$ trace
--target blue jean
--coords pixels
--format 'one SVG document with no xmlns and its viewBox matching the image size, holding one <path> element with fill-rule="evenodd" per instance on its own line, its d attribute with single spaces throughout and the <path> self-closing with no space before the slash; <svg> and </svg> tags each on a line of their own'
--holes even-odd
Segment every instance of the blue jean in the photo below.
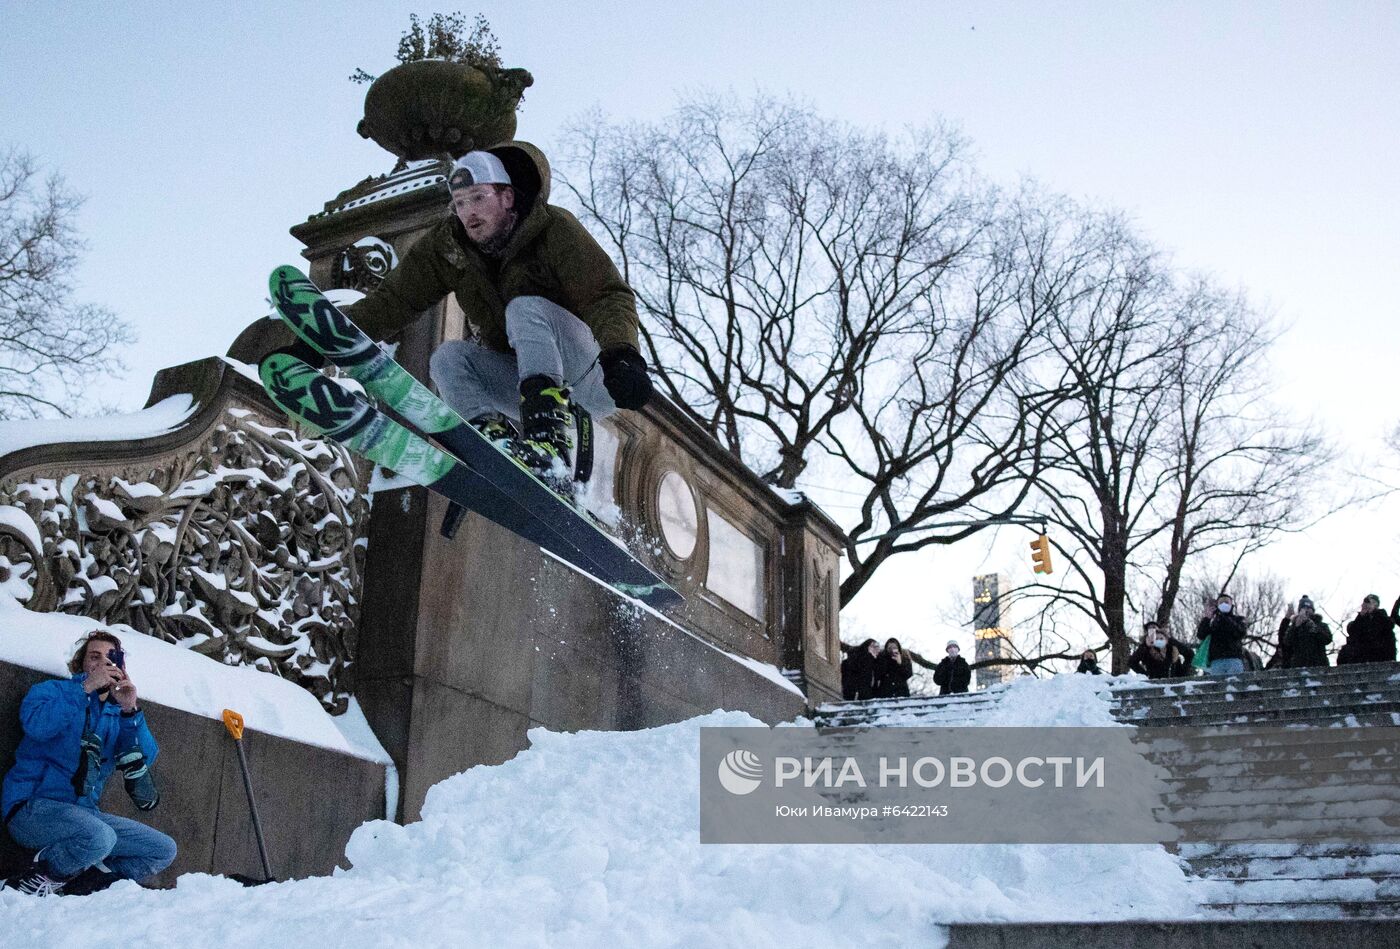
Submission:
<svg viewBox="0 0 1400 949">
<path fill-rule="evenodd" d="M 9 834 L 20 845 L 39 852 L 38 857 L 53 876 L 69 878 L 100 862 L 119 877 L 138 880 L 154 875 L 167 867 L 176 856 L 176 844 L 168 835 L 135 821 L 66 802 L 35 798 L 20 807 L 8 824 Z"/>
<path fill-rule="evenodd" d="M 469 421 L 492 410 L 518 421 L 520 406 L 519 382 L 532 376 L 545 375 L 571 390 L 571 399 L 597 420 L 614 414 L 617 407 L 604 386 L 598 345 L 589 327 L 571 312 L 540 296 L 523 296 L 512 299 L 506 306 L 506 330 L 514 353 L 500 353 L 470 340 L 448 340 L 437 347 L 430 360 L 430 375 L 444 401 Z"/>
<path fill-rule="evenodd" d="M 1243 660 L 1238 658 L 1223 658 L 1210 661 L 1207 672 L 1211 676 L 1225 676 L 1244 673 L 1245 669 Z"/>
</svg>

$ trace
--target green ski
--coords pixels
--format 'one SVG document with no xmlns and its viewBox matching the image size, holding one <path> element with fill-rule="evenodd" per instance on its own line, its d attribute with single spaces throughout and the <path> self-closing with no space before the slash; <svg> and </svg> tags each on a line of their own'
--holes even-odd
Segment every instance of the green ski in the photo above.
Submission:
<svg viewBox="0 0 1400 949">
<path fill-rule="evenodd" d="M 362 454 L 519 534 L 623 593 L 659 607 L 680 602 L 679 594 L 586 516 L 545 485 L 526 467 L 494 446 L 362 332 L 295 267 L 279 267 L 270 278 L 271 297 L 283 319 L 302 340 L 327 357 L 370 393 L 444 448 L 440 451 L 296 358 L 284 356 L 301 368 L 265 360 L 262 372 L 265 385 L 284 409 Z M 268 375 L 281 370 L 284 396 L 279 398 Z M 373 416 L 344 416 L 352 402 Z M 404 456 L 399 465 L 371 454 Z M 339 424 L 334 430 L 325 428 L 317 419 Z M 326 380 L 319 384 L 304 373 Z M 333 397 L 327 383 L 341 394 Z"/>
</svg>

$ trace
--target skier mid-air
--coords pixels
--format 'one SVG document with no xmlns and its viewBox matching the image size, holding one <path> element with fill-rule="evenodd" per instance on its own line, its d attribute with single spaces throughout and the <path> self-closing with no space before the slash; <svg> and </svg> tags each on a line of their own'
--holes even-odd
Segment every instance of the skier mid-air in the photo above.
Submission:
<svg viewBox="0 0 1400 949">
<path fill-rule="evenodd" d="M 289 415 L 368 459 L 444 496 L 451 502 L 441 532 L 452 538 L 465 511 L 476 511 L 625 594 L 661 606 L 681 599 L 667 583 L 601 530 L 590 514 L 575 507 L 574 475 L 586 479 L 590 443 L 573 444 L 575 428 L 587 439 L 593 418 L 644 406 L 653 392 L 639 349 L 635 298 L 604 251 L 569 212 L 547 204 L 549 165 L 533 146 L 517 142 L 460 157 L 450 171 L 451 214 L 421 238 L 378 288 L 342 313 L 295 267 L 277 267 L 268 280 L 272 301 L 299 343 L 264 356 L 258 371 L 269 394 Z M 447 341 L 430 357 L 430 373 L 442 396 L 432 394 L 375 342 L 398 332 L 450 292 L 454 294 L 474 328 L 474 339 Z M 402 420 L 401 424 L 314 367 L 329 359 Z"/>
<path fill-rule="evenodd" d="M 567 492 L 574 445 L 571 400 L 596 419 L 645 405 L 653 390 L 638 345 L 638 319 L 633 294 L 606 253 L 570 212 L 547 204 L 550 176 L 547 160 L 533 145 L 515 142 L 484 151 L 471 151 L 454 162 L 450 173 L 451 213 L 419 240 L 378 288 L 345 311 L 373 340 L 391 337 L 448 294 L 454 292 L 477 338 L 444 342 L 431 357 L 430 374 L 444 400 L 488 438 L 517 456 L 554 487 Z"/>
</svg>

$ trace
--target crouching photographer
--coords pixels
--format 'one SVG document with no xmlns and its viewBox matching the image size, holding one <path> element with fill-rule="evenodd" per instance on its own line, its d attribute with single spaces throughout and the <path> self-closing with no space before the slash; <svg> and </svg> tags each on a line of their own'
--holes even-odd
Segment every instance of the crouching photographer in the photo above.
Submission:
<svg viewBox="0 0 1400 949">
<path fill-rule="evenodd" d="M 108 631 L 89 632 L 69 662 L 70 679 L 41 682 L 28 691 L 19 709 L 23 735 L 15 754 L 15 764 L 5 776 L 0 801 L 0 813 L 13 840 L 37 853 L 29 870 L 5 884 L 32 895 L 87 893 L 101 889 L 118 879 L 142 879 L 164 870 L 175 858 L 176 846 L 172 838 L 139 822 L 102 812 L 98 807 L 107 779 L 116 771 L 137 808 L 148 812 L 160 801 L 150 769 L 159 750 L 138 706 L 137 690 L 127 671 L 120 640 Z"/>
</svg>

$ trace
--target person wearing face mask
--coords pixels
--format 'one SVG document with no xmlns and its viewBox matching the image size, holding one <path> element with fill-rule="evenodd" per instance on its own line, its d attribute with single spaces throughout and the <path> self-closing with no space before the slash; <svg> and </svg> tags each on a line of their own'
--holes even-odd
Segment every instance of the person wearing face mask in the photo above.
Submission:
<svg viewBox="0 0 1400 949">
<path fill-rule="evenodd" d="M 1346 625 L 1347 640 L 1338 657 L 1338 665 L 1360 663 L 1396 661 L 1395 621 L 1380 607 L 1379 595 L 1371 594 L 1365 597 L 1357 616 Z"/>
<path fill-rule="evenodd" d="M 1325 647 L 1333 641 L 1332 629 L 1316 614 L 1311 600 L 1304 596 L 1299 602 L 1297 610 L 1290 620 L 1283 637 L 1281 649 L 1283 668 L 1303 668 L 1330 665 Z"/>
<path fill-rule="evenodd" d="M 1155 621 L 1145 623 L 1143 640 L 1129 658 L 1129 669 L 1150 679 L 1161 679 L 1183 677 L 1192 674 L 1193 649 L 1162 632 Z"/>
<path fill-rule="evenodd" d="M 1214 606 L 1204 614 L 1197 628 L 1197 640 L 1204 644 L 1208 637 L 1207 674 L 1214 676 L 1240 675 L 1245 669 L 1243 642 L 1246 627 L 1244 621 L 1234 611 L 1233 598 L 1222 592 L 1217 598 Z"/>
<path fill-rule="evenodd" d="M 939 695 L 968 693 L 971 677 L 971 670 L 967 661 L 960 656 L 960 648 L 955 640 L 949 640 L 946 646 L 946 657 L 938 663 L 934 673 L 934 681 L 940 688 Z"/>
<path fill-rule="evenodd" d="M 1095 652 L 1091 649 L 1086 649 L 1083 653 L 1079 664 L 1075 673 L 1099 675 L 1102 674 L 1102 670 L 1098 666 Z"/>
<path fill-rule="evenodd" d="M 887 641 L 884 649 L 875 661 L 875 694 L 876 698 L 897 697 L 907 697 L 911 694 L 907 683 L 913 674 L 911 658 L 896 638 L 892 638 Z"/>
</svg>

